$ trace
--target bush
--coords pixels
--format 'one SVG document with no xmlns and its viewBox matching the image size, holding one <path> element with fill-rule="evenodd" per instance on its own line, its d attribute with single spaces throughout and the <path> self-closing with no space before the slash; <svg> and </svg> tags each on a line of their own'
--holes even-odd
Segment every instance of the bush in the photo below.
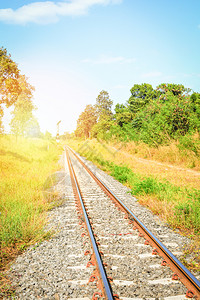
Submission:
<svg viewBox="0 0 200 300">
<path fill-rule="evenodd" d="M 200 192 L 198 191 L 194 192 L 189 195 L 191 199 L 185 202 L 180 202 L 176 205 L 174 209 L 175 209 L 174 214 L 177 220 L 180 224 L 185 224 L 183 225 L 187 228 L 194 228 L 195 232 L 199 234 L 200 236 Z"/>
<path fill-rule="evenodd" d="M 199 139 L 195 139 L 194 137 L 190 135 L 186 135 L 186 136 L 181 137 L 179 140 L 178 148 L 181 150 L 186 150 L 193 151 L 197 157 L 198 156 L 200 155 L 200 141 Z"/>
<path fill-rule="evenodd" d="M 114 177 L 116 179 L 122 183 L 128 182 L 127 181 L 129 177 L 132 172 L 128 167 L 124 166 L 120 166 L 114 165 L 113 167 L 110 175 Z"/>
</svg>

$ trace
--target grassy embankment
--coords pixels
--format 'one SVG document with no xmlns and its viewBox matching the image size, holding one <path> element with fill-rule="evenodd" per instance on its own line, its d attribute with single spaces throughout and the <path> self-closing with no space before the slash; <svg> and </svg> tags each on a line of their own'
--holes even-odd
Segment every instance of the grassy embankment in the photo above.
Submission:
<svg viewBox="0 0 200 300">
<path fill-rule="evenodd" d="M 185 258 L 189 252 L 193 256 L 190 261 L 183 259 L 183 263 L 192 270 L 200 271 L 200 192 L 199 188 L 200 184 L 200 172 L 198 172 L 199 161 L 190 150 L 184 151 L 178 148 L 176 144 L 172 144 L 169 146 L 161 146 L 159 149 L 151 148 L 144 144 L 140 144 L 128 143 L 124 145 L 114 144 L 116 145 L 101 143 L 95 140 L 80 141 L 74 140 L 69 140 L 68 144 L 81 154 L 118 180 L 131 188 L 132 194 L 136 196 L 139 202 L 151 210 L 174 228 L 178 229 L 184 234 L 190 237 L 193 241 L 185 251 Z M 195 159 L 196 170 L 185 168 Z"/>
<path fill-rule="evenodd" d="M 58 162 L 59 154 L 61 154 L 62 149 L 53 142 L 37 139 L 26 139 L 20 138 L 16 141 L 15 137 L 9 136 L 0 136 L 0 225 L 0 299 L 3 294 L 12 293 L 12 288 L 5 276 L 4 272 L 9 262 L 25 249 L 29 245 L 42 240 L 50 235 L 43 230 L 46 219 L 46 212 L 51 205 L 42 192 L 44 183 L 47 177 L 60 168 Z"/>
</svg>

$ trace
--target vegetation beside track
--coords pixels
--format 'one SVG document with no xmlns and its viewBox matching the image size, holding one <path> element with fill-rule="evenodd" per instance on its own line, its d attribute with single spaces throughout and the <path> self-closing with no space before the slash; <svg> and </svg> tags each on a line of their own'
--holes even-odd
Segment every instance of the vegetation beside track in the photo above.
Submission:
<svg viewBox="0 0 200 300">
<path fill-rule="evenodd" d="M 0 225 L 0 298 L 5 294 L 8 296 L 13 290 L 4 272 L 9 262 L 30 245 L 49 237 L 49 233 L 44 231 L 44 225 L 46 221 L 46 212 L 51 205 L 42 192 L 46 178 L 54 172 L 59 169 L 58 159 L 63 149 L 55 144 L 57 142 L 40 139 L 26 139 L 19 136 L 18 140 L 12 136 L 0 135 Z"/>
<path fill-rule="evenodd" d="M 159 216 L 171 226 L 175 229 L 179 230 L 184 234 L 190 237 L 193 241 L 185 251 L 185 256 L 182 261 L 189 269 L 196 271 L 200 271 L 200 203 L 199 176 L 197 172 L 191 173 L 186 169 L 170 166 L 168 171 L 167 165 L 154 162 L 146 160 L 138 161 L 134 156 L 127 152 L 113 150 L 114 148 L 104 142 L 100 143 L 95 140 L 78 141 L 69 139 L 68 144 L 81 154 L 122 183 L 130 187 L 132 195 L 135 195 L 140 203 L 152 210 L 152 212 Z M 191 259 L 186 258 L 187 254 L 192 254 Z"/>
</svg>

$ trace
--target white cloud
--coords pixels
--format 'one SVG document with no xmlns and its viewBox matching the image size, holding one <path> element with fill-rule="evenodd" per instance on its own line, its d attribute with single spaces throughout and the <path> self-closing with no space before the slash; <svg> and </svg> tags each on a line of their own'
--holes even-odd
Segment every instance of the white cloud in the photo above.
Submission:
<svg viewBox="0 0 200 300">
<path fill-rule="evenodd" d="M 4 9 L 0 9 L 0 20 L 7 23 L 22 24 L 32 23 L 45 24 L 54 22 L 58 21 L 60 16 L 75 16 L 87 14 L 89 8 L 95 5 L 104 5 L 115 4 L 119 4 L 124 0 L 68 0 L 70 1 L 64 0 L 66 1 L 54 2 L 52 1 L 36 2 L 25 5 L 15 10 L 10 8 Z"/>
<path fill-rule="evenodd" d="M 142 77 L 148 78 L 159 77 L 163 74 L 162 73 L 158 71 L 153 71 L 155 72 L 151 72 L 143 74 L 142 73 Z"/>
<path fill-rule="evenodd" d="M 126 58 L 121 56 L 111 57 L 113 56 L 108 57 L 110 56 L 101 56 L 100 58 L 94 59 L 85 59 L 81 62 L 87 63 L 98 64 L 105 64 L 122 63 L 132 63 L 136 61 L 134 58 Z"/>
</svg>

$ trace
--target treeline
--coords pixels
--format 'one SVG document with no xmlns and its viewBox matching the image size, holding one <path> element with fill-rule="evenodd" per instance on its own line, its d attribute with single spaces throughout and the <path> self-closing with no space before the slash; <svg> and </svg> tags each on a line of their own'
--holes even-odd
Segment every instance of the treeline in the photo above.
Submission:
<svg viewBox="0 0 200 300">
<path fill-rule="evenodd" d="M 114 109 L 114 114 L 112 111 L 112 106 L 113 102 L 106 91 L 101 91 L 96 100 L 96 105 L 87 105 L 85 109 L 80 115 L 77 121 L 77 127 L 75 131 L 75 136 L 83 138 L 96 137 L 101 139 L 108 140 L 114 139 L 121 140 L 127 140 L 142 141 L 147 144 L 156 146 L 168 143 L 174 139 L 176 140 L 186 136 L 191 136 L 195 133 L 200 134 L 200 93 L 193 92 L 189 89 L 180 84 L 173 84 L 165 83 L 158 85 L 155 90 L 150 84 L 145 83 L 143 84 L 135 84 L 131 89 L 131 95 L 125 104 L 117 104 Z"/>
<path fill-rule="evenodd" d="M 2 47 L 0 50 L 0 133 L 4 133 L 4 129 L 2 119 L 4 114 L 4 110 L 9 107 L 13 107 L 12 115 L 12 119 L 10 123 L 11 132 L 17 136 L 19 135 L 24 136 L 36 136 L 40 135 L 40 129 L 39 124 L 33 113 L 36 108 L 34 104 L 32 99 L 35 88 L 28 82 L 28 78 L 24 75 L 21 74 L 17 64 L 11 59 L 11 55 L 7 53 L 6 49 Z"/>
</svg>

